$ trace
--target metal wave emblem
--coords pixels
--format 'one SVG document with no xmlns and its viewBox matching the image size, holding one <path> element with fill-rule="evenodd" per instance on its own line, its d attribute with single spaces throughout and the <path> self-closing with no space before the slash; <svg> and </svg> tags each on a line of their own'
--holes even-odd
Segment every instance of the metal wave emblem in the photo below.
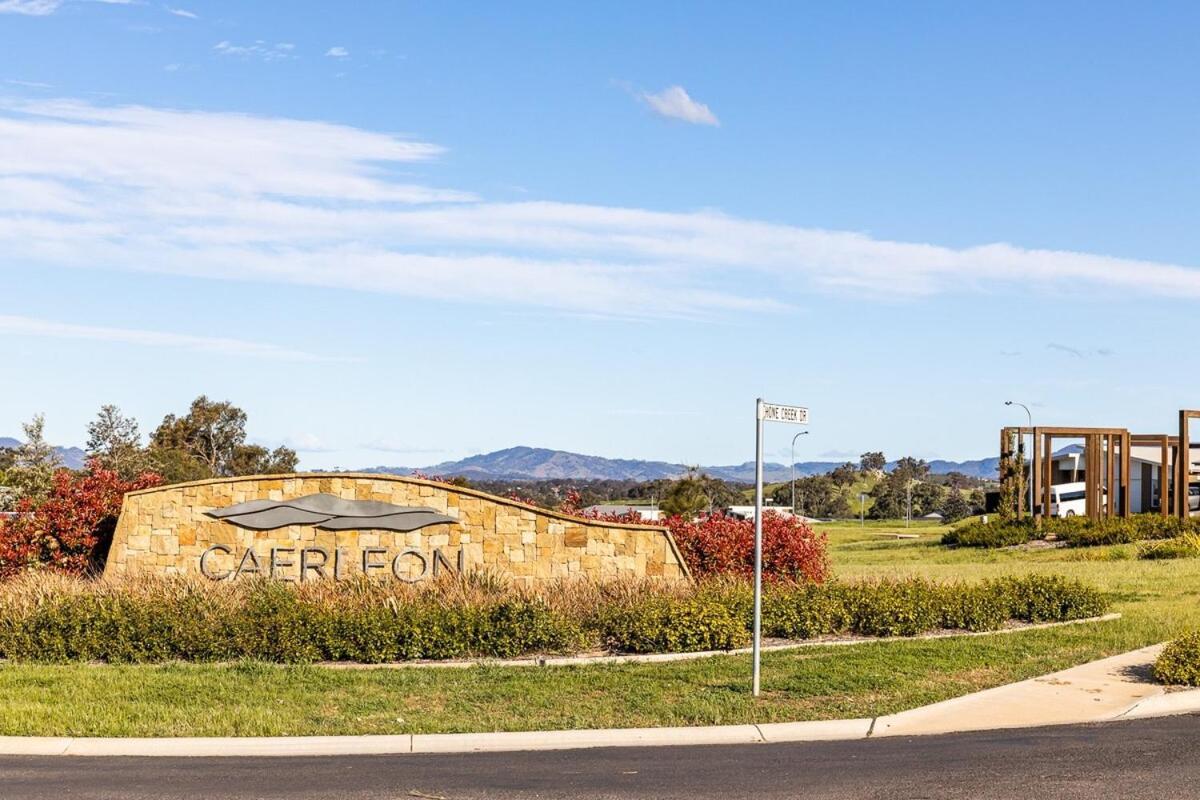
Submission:
<svg viewBox="0 0 1200 800">
<path fill-rule="evenodd" d="M 381 530 L 407 532 L 433 525 L 458 522 L 453 518 L 439 513 L 432 508 L 400 506 L 380 501 L 348 500 L 329 494 L 320 493 L 284 501 L 254 500 L 206 512 L 208 516 L 251 530 L 269 530 L 292 525 L 307 525 L 323 530 Z"/>
</svg>

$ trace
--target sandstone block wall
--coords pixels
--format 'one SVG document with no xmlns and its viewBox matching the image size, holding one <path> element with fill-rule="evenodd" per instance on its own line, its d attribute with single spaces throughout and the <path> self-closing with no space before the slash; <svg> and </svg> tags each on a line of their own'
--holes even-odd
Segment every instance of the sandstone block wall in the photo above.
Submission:
<svg viewBox="0 0 1200 800">
<path fill-rule="evenodd" d="M 444 570 L 489 568 L 528 583 L 580 576 L 597 578 L 648 577 L 679 580 L 689 576 L 671 536 L 664 528 L 583 521 L 480 492 L 413 478 L 363 474 L 299 474 L 209 480 L 134 492 L 126 495 L 106 568 L 106 576 L 145 571 L 163 574 L 200 573 L 202 555 L 208 577 L 239 577 L 245 574 L 267 574 L 283 580 L 307 580 L 364 573 L 388 579 L 421 580 Z M 265 531 L 250 530 L 206 516 L 205 512 L 252 500 L 286 500 L 323 492 L 347 499 L 384 501 L 398 505 L 429 507 L 458 521 L 453 524 L 439 524 L 406 533 L 375 530 L 324 531 L 304 524 Z"/>
</svg>

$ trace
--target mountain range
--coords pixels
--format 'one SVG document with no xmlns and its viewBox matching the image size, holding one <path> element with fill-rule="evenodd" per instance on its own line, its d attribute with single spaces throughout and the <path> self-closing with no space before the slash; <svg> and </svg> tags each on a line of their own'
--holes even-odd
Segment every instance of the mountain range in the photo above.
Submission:
<svg viewBox="0 0 1200 800">
<path fill-rule="evenodd" d="M 54 449 L 63 466 L 72 469 L 80 469 L 84 466 L 86 459 L 86 453 L 79 447 L 55 447 Z M 19 447 L 22 443 L 18 440 L 10 437 L 0 437 L 0 449 L 9 449 Z"/>
<path fill-rule="evenodd" d="M 462 476 L 470 479 L 524 481 L 557 479 L 592 480 L 606 479 L 643 481 L 679 477 L 687 472 L 688 466 L 669 462 L 606 458 L 557 450 L 520 446 L 417 468 L 385 466 L 366 468 L 362 472 L 407 475 L 416 473 L 447 476 Z M 959 472 L 972 477 L 995 479 L 1000 459 L 994 457 L 960 462 L 941 460 L 929 461 L 932 474 Z M 708 475 L 730 481 L 749 483 L 754 481 L 754 461 L 733 465 L 703 466 L 702 471 Z M 838 461 L 806 461 L 795 464 L 796 476 L 824 474 L 845 462 Z M 789 480 L 791 472 L 786 464 L 771 462 L 764 464 L 764 478 L 768 483 Z"/>
<path fill-rule="evenodd" d="M 358 470 L 362 472 L 403 475 L 418 473 L 429 475 L 460 476 L 478 480 L 527 481 L 557 479 L 580 480 L 622 480 L 641 481 L 676 478 L 686 474 L 689 466 L 670 462 L 629 459 L 615 459 L 550 449 L 518 446 L 454 461 L 447 461 L 423 467 L 377 466 Z M 957 471 L 972 477 L 995 479 L 1000 459 L 994 457 L 960 462 L 941 460 L 929 461 L 932 474 L 944 474 Z M 704 466 L 701 471 L 711 476 L 734 482 L 750 483 L 754 481 L 754 461 L 739 464 Z M 795 464 L 796 476 L 808 476 L 826 473 L 845 462 L 839 461 L 806 461 Z M 87 455 L 80 447 L 56 447 L 55 451 L 65 466 L 72 469 L 83 468 Z M 769 462 L 764 464 L 764 479 L 768 482 L 787 481 L 791 474 L 787 464 Z M 0 449 L 19 447 L 20 441 L 10 437 L 0 437 Z"/>
</svg>

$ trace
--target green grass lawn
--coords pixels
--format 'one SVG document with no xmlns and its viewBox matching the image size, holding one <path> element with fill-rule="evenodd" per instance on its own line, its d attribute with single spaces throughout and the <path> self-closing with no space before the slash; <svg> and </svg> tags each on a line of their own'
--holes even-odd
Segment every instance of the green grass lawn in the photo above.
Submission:
<svg viewBox="0 0 1200 800">
<path fill-rule="evenodd" d="M 1122 620 L 992 636 L 813 648 L 764 656 L 764 697 L 749 698 L 749 658 L 730 656 L 673 664 L 534 668 L 406 669 L 338 669 L 263 665 L 61 666 L 10 664 L 0 666 L 0 735 L 164 736 L 169 735 L 291 735 L 440 732 L 741 723 L 871 716 L 889 713 L 1043 673 L 1161 641 L 1185 629 L 1200 627 L 1200 560 L 1129 561 L 1129 546 L 1077 550 L 1015 551 L 947 550 L 936 545 L 942 526 L 913 525 L 919 540 L 893 540 L 876 534 L 904 531 L 903 524 L 825 525 L 837 576 L 921 575 L 944 579 L 973 579 L 1038 571 L 1064 574 L 1092 581 L 1111 593 Z"/>
</svg>

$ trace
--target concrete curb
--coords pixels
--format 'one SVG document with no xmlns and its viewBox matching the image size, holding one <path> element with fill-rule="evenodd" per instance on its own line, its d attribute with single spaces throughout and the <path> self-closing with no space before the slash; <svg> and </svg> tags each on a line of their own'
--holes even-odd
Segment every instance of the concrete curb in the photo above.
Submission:
<svg viewBox="0 0 1200 800">
<path fill-rule="evenodd" d="M 1156 645 L 1043 676 L 993 688 L 895 714 L 872 718 L 715 726 L 447 734 L 422 734 L 312 737 L 134 738 L 0 737 L 0 755 L 20 755 L 98 757 L 268 757 L 425 754 L 558 750 L 587 748 L 716 745 L 859 740 L 891 736 L 915 736 L 998 729 L 1106 722 L 1200 712 L 1200 690 L 1169 691 L 1163 686 L 1134 682 L 1135 699 L 1120 706 L 1122 694 L 1096 689 L 1097 681 L 1114 669 L 1142 663 L 1158 649 Z M 1096 691 L 1108 692 L 1108 701 L 1088 710 L 1051 703 L 1058 716 L 1045 718 L 1045 692 L 1074 685 L 1076 694 L 1089 698 L 1083 708 L 1088 708 Z M 1035 714 L 1023 719 L 1019 713 L 1011 719 L 989 719 L 985 712 L 999 707 L 1011 710 L 1013 703 L 1038 706 Z M 1039 687 L 1043 694 L 1022 687 Z M 950 711 L 950 725 L 943 717 Z"/>
<path fill-rule="evenodd" d="M 93 757 L 284 757 L 309 756 L 429 754 L 558 750 L 586 748 L 748 744 L 866 739 L 874 720 L 865 719 L 715 726 L 448 734 L 305 737 L 85 738 L 57 737 L 0 737 L 0 755 L 27 755 Z"/>
<path fill-rule="evenodd" d="M 1116 717 L 1116 719 L 1134 719 L 1192 713 L 1200 712 L 1200 689 L 1169 691 L 1149 697 L 1136 703 Z"/>
</svg>

